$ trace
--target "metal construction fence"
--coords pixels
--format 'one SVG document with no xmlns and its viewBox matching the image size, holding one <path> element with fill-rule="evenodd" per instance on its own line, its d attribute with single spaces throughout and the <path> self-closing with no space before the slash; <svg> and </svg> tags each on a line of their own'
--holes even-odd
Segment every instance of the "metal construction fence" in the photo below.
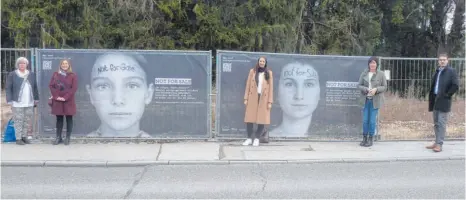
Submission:
<svg viewBox="0 0 466 200">
<path fill-rule="evenodd" d="M 436 71 L 438 64 L 437 58 L 410 58 L 388 57 L 380 57 L 380 68 L 385 71 L 388 79 L 389 88 L 389 92 L 393 93 L 397 93 L 400 97 L 417 98 L 421 100 L 427 100 L 430 87 L 432 83 L 432 78 Z M 449 65 L 456 70 L 461 83 L 460 90 L 456 94 L 455 98 L 464 98 L 465 94 L 464 86 L 465 70 L 465 59 L 455 58 L 449 58 Z"/>
<path fill-rule="evenodd" d="M 331 56 L 229 51 L 217 51 L 216 60 L 216 82 L 212 84 L 212 56 L 210 51 L 106 50 L 72 49 L 21 49 L 1 48 L 2 91 L 6 78 L 6 74 L 14 69 L 15 60 L 20 56 L 26 56 L 30 61 L 30 68 L 37 73 L 40 87 L 40 99 L 50 98 L 48 86 L 52 73 L 58 69 L 60 60 L 69 59 L 79 79 L 79 88 L 76 94 L 78 111 L 72 136 L 89 138 L 122 139 L 126 138 L 163 139 L 205 139 L 210 138 L 237 139 L 246 137 L 243 98 L 248 70 L 253 67 L 261 55 L 266 56 L 268 65 L 273 73 L 274 87 L 274 101 L 271 112 L 271 124 L 268 128 L 271 139 L 288 140 L 359 140 L 362 131 L 361 122 L 362 108 L 358 100 L 359 92 L 356 88 L 357 81 L 361 72 L 367 65 L 368 56 Z M 385 72 L 388 82 L 388 90 L 385 95 L 387 101 L 379 113 L 378 136 L 383 140 L 434 139 L 431 113 L 427 112 L 427 95 L 437 64 L 437 58 L 409 58 L 379 57 L 379 67 Z M 450 65 L 455 68 L 460 79 L 460 89 L 455 96 L 446 138 L 464 138 L 465 59 L 451 58 Z M 50 113 L 50 108 L 46 100 L 42 100 L 38 106 L 35 133 L 42 138 L 53 137 L 55 132 L 55 118 Z M 2 111 L 2 126 L 6 119 Z"/>
<path fill-rule="evenodd" d="M 432 113 L 428 111 L 428 95 L 432 82 L 432 78 L 435 74 L 438 63 L 437 58 L 410 58 L 382 57 L 380 60 L 380 68 L 385 71 L 388 79 L 388 91 L 385 95 L 386 100 L 384 106 L 379 113 L 379 121 L 378 125 L 382 139 L 391 140 L 434 139 Z M 453 97 L 453 103 L 448 122 L 446 138 L 465 138 L 465 58 L 449 58 L 449 65 L 456 70 L 459 80 L 459 90 Z"/>
<path fill-rule="evenodd" d="M 15 63 L 17 58 L 21 57 L 25 57 L 29 60 L 30 64 L 30 70 L 35 71 L 34 59 L 35 59 L 34 53 L 34 49 L 24 48 L 1 48 L 0 55 L 1 70 L 0 75 L 0 88 L 2 91 L 1 96 L 2 98 L 0 102 L 2 103 L 1 108 L 1 133 L 3 137 L 4 128 L 6 124 L 11 117 L 11 110 L 10 106 L 6 105 L 6 100 L 3 96 L 4 93 L 3 90 L 5 86 L 6 80 L 8 73 L 15 69 Z M 38 124 L 35 119 L 28 131 L 28 135 L 32 136 L 37 129 Z M 33 116 L 37 116 L 37 112 L 35 112 Z"/>
</svg>

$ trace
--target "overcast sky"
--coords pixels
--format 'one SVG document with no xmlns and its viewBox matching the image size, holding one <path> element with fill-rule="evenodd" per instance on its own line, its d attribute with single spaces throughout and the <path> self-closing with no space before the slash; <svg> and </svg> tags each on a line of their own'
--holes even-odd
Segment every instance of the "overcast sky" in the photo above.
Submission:
<svg viewBox="0 0 466 200">
<path fill-rule="evenodd" d="M 447 13 L 447 20 L 445 26 L 446 33 L 449 34 L 453 23 L 454 14 L 456 7 L 456 5 L 453 0 L 450 1 L 451 5 L 450 9 Z M 463 26 L 466 26 L 466 17 L 464 20 Z M 464 13 L 463 15 L 465 15 Z"/>
</svg>

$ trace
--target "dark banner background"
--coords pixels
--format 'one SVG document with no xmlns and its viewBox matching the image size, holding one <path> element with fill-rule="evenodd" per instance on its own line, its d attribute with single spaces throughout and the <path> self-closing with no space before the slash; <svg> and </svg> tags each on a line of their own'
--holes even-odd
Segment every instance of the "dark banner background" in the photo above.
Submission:
<svg viewBox="0 0 466 200">
<path fill-rule="evenodd" d="M 274 75 L 274 102 L 271 113 L 271 123 L 269 127 L 271 137 L 287 137 L 300 138 L 304 137 L 316 139 L 352 139 L 362 134 L 362 106 L 359 101 L 359 92 L 355 87 L 361 73 L 368 65 L 368 57 L 326 56 L 315 56 L 305 55 L 244 52 L 232 52 L 225 51 L 217 53 L 217 89 L 219 93 L 217 100 L 217 128 L 219 136 L 228 137 L 246 137 L 244 118 L 244 108 L 243 99 L 246 81 L 249 70 L 254 67 L 260 56 L 266 56 L 268 68 L 272 70 Z M 275 131 L 282 123 L 284 113 L 282 107 L 288 107 L 289 114 L 299 112 L 301 117 L 306 114 L 305 107 L 292 107 L 290 101 L 281 104 L 280 100 L 293 99 L 294 97 L 304 99 L 301 101 L 310 104 L 318 102 L 316 108 L 312 114 L 312 119 L 310 123 L 298 123 L 292 126 L 310 127 L 303 133 L 293 132 L 289 129 L 282 128 L 280 132 Z M 310 68 L 296 65 L 283 69 L 287 64 L 295 62 L 307 64 L 313 67 L 319 78 L 320 94 L 316 93 L 318 89 L 302 91 L 301 96 L 296 96 L 290 84 L 285 84 L 284 74 L 303 73 Z M 288 117 L 292 122 L 297 119 Z M 280 88 L 284 91 L 280 97 Z M 278 82 L 283 77 L 283 83 Z"/>
<path fill-rule="evenodd" d="M 75 96 L 78 111 L 74 119 L 73 136 L 85 136 L 98 128 L 101 123 L 95 108 L 90 101 L 90 96 L 86 89 L 86 85 L 90 84 L 92 68 L 98 57 L 106 53 L 113 52 L 131 55 L 139 54 L 144 57 L 147 62 L 143 67 L 146 73 L 148 83 L 155 83 L 158 77 L 158 84 L 154 84 L 154 92 L 150 105 L 145 105 L 145 109 L 140 121 L 140 129 L 157 138 L 175 138 L 208 137 L 210 132 L 209 123 L 210 90 L 211 78 L 210 72 L 211 52 L 181 51 L 148 51 L 76 50 L 67 50 L 41 49 L 37 51 L 40 88 L 40 133 L 44 136 L 53 136 L 55 132 L 55 116 L 51 115 L 47 100 L 50 96 L 50 91 L 48 85 L 53 73 L 58 70 L 60 61 L 65 58 L 71 61 L 73 72 L 77 74 L 79 87 Z M 135 97 L 124 95 L 127 104 L 133 106 Z M 175 82 L 179 84 L 165 84 Z"/>
</svg>

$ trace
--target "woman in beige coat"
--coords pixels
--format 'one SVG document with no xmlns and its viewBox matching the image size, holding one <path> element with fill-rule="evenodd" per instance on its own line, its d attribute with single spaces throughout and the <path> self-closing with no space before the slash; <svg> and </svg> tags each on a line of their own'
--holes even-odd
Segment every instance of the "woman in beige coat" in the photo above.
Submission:
<svg viewBox="0 0 466 200">
<path fill-rule="evenodd" d="M 260 57 L 257 64 L 254 68 L 250 69 L 246 85 L 244 97 L 244 103 L 246 107 L 245 112 L 245 116 L 244 120 L 247 126 L 248 139 L 242 144 L 245 146 L 253 144 L 253 146 L 259 146 L 259 138 L 260 134 L 264 131 L 264 126 L 270 124 L 270 113 L 273 101 L 273 78 L 272 71 L 267 68 L 267 61 L 265 57 Z M 253 125 L 254 123 L 258 125 L 257 131 L 253 135 Z"/>
</svg>

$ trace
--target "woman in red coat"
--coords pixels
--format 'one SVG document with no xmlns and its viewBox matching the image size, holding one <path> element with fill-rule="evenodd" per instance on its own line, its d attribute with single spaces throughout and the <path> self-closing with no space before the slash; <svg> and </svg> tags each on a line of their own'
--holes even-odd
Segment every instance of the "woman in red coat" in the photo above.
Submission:
<svg viewBox="0 0 466 200">
<path fill-rule="evenodd" d="M 51 113 L 56 116 L 56 139 L 52 144 L 56 145 L 62 142 L 62 132 L 64 121 L 64 116 L 66 116 L 66 136 L 64 142 L 65 146 L 69 144 L 73 125 L 72 116 L 76 114 L 76 110 L 75 95 L 78 87 L 77 76 L 72 72 L 72 68 L 69 60 L 62 60 L 58 71 L 54 73 L 50 81 L 49 86 L 52 95 L 50 101 L 51 99 Z"/>
</svg>

